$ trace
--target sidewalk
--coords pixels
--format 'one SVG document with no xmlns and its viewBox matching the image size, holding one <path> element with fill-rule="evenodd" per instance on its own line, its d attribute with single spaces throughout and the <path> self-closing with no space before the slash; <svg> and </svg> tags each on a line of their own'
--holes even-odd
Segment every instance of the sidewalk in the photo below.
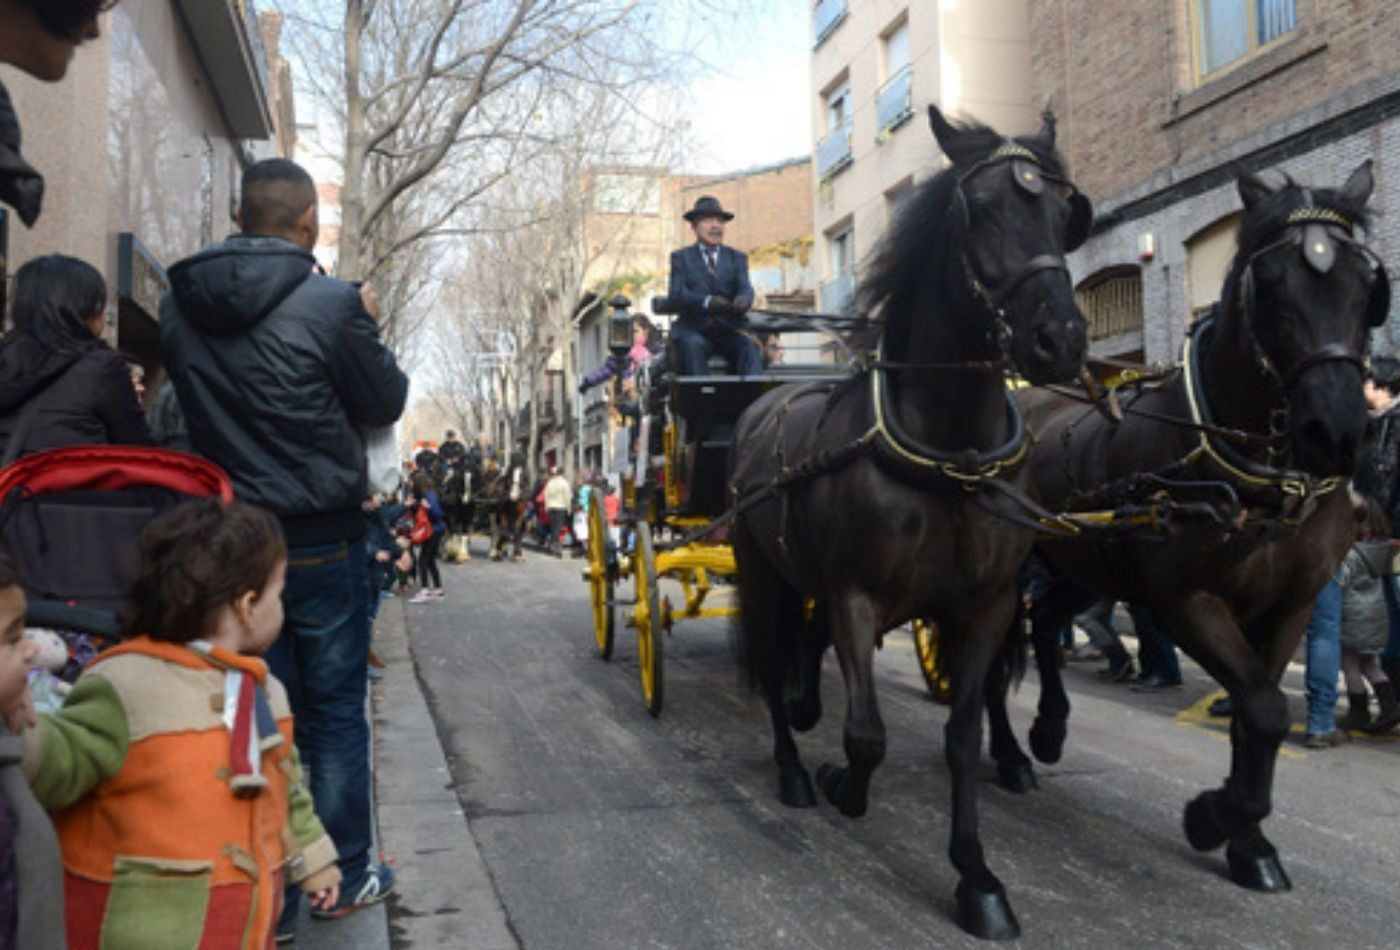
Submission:
<svg viewBox="0 0 1400 950">
<path fill-rule="evenodd" d="M 463 814 L 435 726 L 418 680 L 407 636 L 405 600 L 385 600 L 375 628 L 374 649 L 387 665 L 383 677 L 372 690 L 377 814 L 381 849 L 394 868 L 398 881 L 388 909 L 388 937 L 376 944 L 340 943 L 335 950 L 388 947 L 398 950 L 520 950 Z M 452 609 L 450 602 L 433 607 L 439 611 Z"/>
</svg>

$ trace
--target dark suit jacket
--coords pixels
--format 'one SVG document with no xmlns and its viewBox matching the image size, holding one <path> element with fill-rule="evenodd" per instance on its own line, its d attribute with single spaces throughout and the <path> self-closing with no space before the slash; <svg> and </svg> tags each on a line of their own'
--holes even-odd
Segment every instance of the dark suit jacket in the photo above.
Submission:
<svg viewBox="0 0 1400 950">
<path fill-rule="evenodd" d="M 705 303 L 706 297 L 717 296 L 733 300 L 741 296 L 753 302 L 754 294 L 749 278 L 747 255 L 725 246 L 719 247 L 715 276 L 710 275 L 698 242 L 671 252 L 668 296 L 675 306 L 680 317 L 698 321 L 706 316 Z"/>
</svg>

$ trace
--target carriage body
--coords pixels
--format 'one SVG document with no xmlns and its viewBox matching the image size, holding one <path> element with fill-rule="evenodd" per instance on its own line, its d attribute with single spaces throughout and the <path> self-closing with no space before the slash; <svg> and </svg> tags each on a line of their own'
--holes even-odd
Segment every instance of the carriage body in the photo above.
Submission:
<svg viewBox="0 0 1400 950">
<path fill-rule="evenodd" d="M 707 376 L 680 376 L 646 369 L 639 374 L 638 395 L 643 417 L 623 480 L 622 547 L 611 542 L 599 505 L 590 505 L 585 579 L 590 586 L 595 634 L 600 657 L 610 658 L 615 641 L 616 612 L 621 611 L 625 625 L 637 631 L 644 701 L 652 716 L 660 714 L 664 698 L 663 639 L 681 619 L 737 617 L 736 563 L 728 538 L 727 460 L 736 422 L 745 410 L 764 393 L 781 385 L 847 380 L 851 371 L 847 365 L 815 363 L 772 366 L 759 376 L 730 375 L 721 360 L 712 360 Z M 812 324 L 798 316 L 753 315 L 750 330 L 759 333 L 812 332 Z M 615 599 L 615 589 L 630 578 L 635 594 L 630 601 Z M 854 336 L 865 329 L 864 320 L 851 318 L 840 325 Z M 679 601 L 659 589 L 662 578 L 680 586 Z M 655 312 L 667 312 L 664 297 L 652 302 Z"/>
</svg>

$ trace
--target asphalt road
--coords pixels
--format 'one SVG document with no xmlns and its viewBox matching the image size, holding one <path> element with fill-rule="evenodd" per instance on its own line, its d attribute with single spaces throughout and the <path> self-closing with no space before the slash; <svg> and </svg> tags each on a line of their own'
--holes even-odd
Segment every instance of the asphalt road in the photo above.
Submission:
<svg viewBox="0 0 1400 950">
<path fill-rule="evenodd" d="M 723 621 L 679 625 L 666 644 L 666 708 L 657 721 L 641 705 L 634 636 L 619 624 L 619 646 L 611 663 L 596 659 L 580 562 L 531 554 L 524 564 L 474 562 L 447 568 L 445 602 L 407 606 L 410 641 L 462 808 L 515 936 L 526 950 L 889 948 L 980 946 L 952 921 L 955 874 L 946 859 L 949 783 L 942 757 L 944 710 L 926 699 L 908 636 L 892 633 L 878 661 L 881 707 L 889 732 L 889 755 L 873 781 L 870 814 L 853 821 L 829 807 L 795 812 L 777 803 L 768 719 L 759 700 L 738 687 Z M 1063 762 L 1039 768 L 1040 789 L 1022 797 L 998 789 L 988 762 L 980 792 L 983 838 L 990 865 L 1006 884 L 1029 947 L 1377 948 L 1395 946 L 1400 919 L 1400 740 L 1367 739 L 1334 751 L 1306 752 L 1290 741 L 1279 761 L 1274 813 L 1265 826 L 1295 884 L 1291 893 L 1260 896 L 1229 883 L 1222 853 L 1198 855 L 1179 831 L 1182 806 L 1200 789 L 1217 786 L 1229 763 L 1225 725 L 1203 715 L 1213 684 L 1192 666 L 1180 692 L 1146 695 L 1094 681 L 1091 667 L 1072 665 L 1067 673 L 1075 709 Z M 844 703 L 837 664 L 828 659 L 824 686 L 827 716 L 800 744 L 808 766 L 839 760 Z M 1036 692 L 1033 675 L 1011 706 L 1023 736 Z M 1301 719 L 1300 676 L 1294 671 L 1285 682 Z"/>
</svg>

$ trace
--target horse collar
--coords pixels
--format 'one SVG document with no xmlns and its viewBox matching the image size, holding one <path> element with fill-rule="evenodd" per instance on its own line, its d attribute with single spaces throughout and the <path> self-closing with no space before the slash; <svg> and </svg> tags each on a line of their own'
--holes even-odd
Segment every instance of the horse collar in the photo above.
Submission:
<svg viewBox="0 0 1400 950">
<path fill-rule="evenodd" d="M 1029 451 L 1031 437 L 1018 403 L 1008 390 L 1007 395 L 1007 415 L 1011 433 L 1006 442 L 986 454 L 974 448 L 952 451 L 937 449 L 918 442 L 902 429 L 883 378 L 886 370 L 877 367 L 870 370 L 874 423 L 863 439 L 874 446 L 877 456 L 890 464 L 895 471 L 917 482 L 942 479 L 953 482 L 970 491 L 979 488 L 985 482 L 1015 470 L 1025 459 Z"/>
<path fill-rule="evenodd" d="M 1319 478 L 1305 471 L 1259 463 L 1244 456 L 1228 445 L 1211 437 L 1216 426 L 1208 404 L 1202 380 L 1201 353 L 1210 332 L 1214 330 L 1215 318 L 1210 316 L 1198 321 L 1188 334 L 1184 344 L 1182 366 L 1191 422 L 1199 433 L 1199 443 L 1188 456 L 1188 460 L 1208 459 L 1238 486 L 1247 490 L 1277 492 L 1285 511 L 1295 508 L 1293 520 L 1302 522 L 1320 499 L 1341 487 L 1345 479 L 1338 477 Z"/>
</svg>

